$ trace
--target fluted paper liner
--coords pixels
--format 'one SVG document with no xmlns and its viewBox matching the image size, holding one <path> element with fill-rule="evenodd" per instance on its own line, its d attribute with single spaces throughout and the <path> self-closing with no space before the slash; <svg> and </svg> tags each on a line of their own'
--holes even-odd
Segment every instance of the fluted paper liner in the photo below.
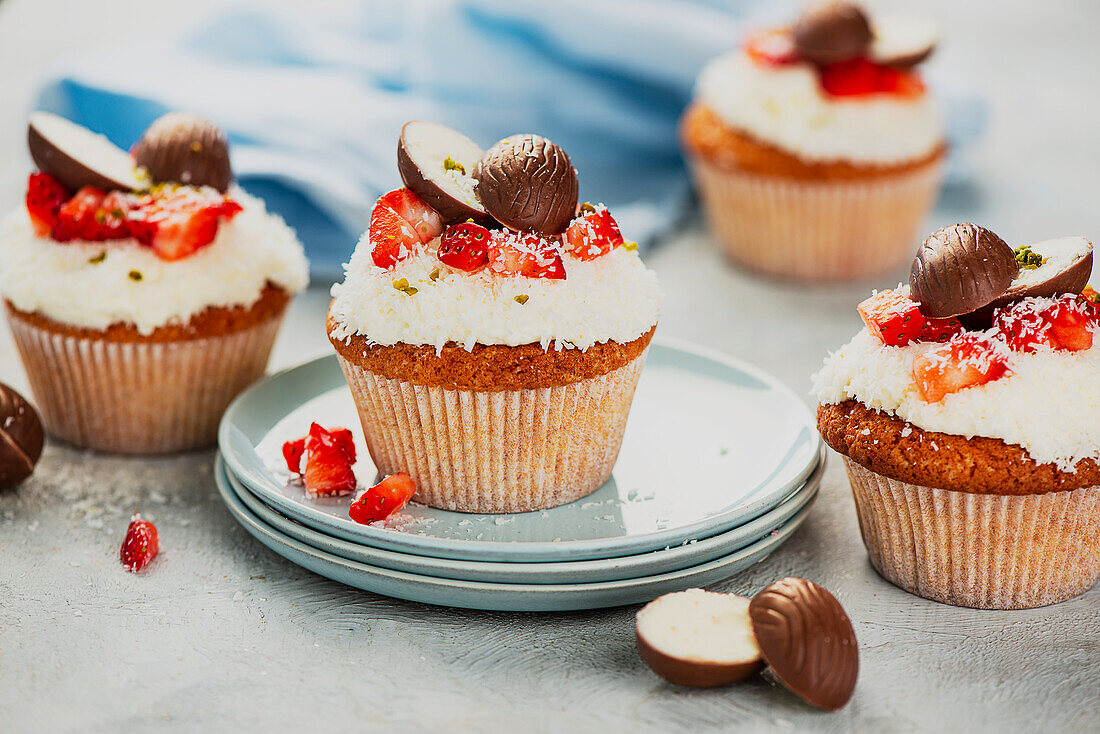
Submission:
<svg viewBox="0 0 1100 734">
<path fill-rule="evenodd" d="M 1084 593 L 1100 579 L 1100 486 L 1031 495 L 976 494 L 913 485 L 883 477 L 844 457 L 855 501 L 861 532 L 872 564 L 885 579 L 914 594 L 951 605 L 993 609 L 1017 609 L 1037 607 L 1060 602 Z"/>
<path fill-rule="evenodd" d="M 434 507 L 467 512 L 505 513 L 543 509 L 571 502 L 598 489 L 610 476 L 620 448 L 629 410 L 646 353 L 610 373 L 559 387 L 491 392 L 443 389 L 380 376 L 339 357 L 356 405 L 371 458 L 383 474 L 408 471 L 417 483 L 417 500 Z"/>
<path fill-rule="evenodd" d="M 270 319 L 241 331 L 190 340 L 166 341 L 113 341 L 54 332 L 10 315 L 9 323 L 44 424 L 52 435 L 75 445 L 106 452 L 125 454 L 154 454 L 175 452 L 214 445 L 220 418 L 234 397 L 263 374 L 283 317 Z"/>
<path fill-rule="evenodd" d="M 711 230 L 732 259 L 750 269 L 773 275 L 808 280 L 854 279 L 878 274 L 912 259 L 924 219 L 932 208 L 942 178 L 943 156 L 901 173 L 886 173 L 856 180 L 809 181 L 720 167 L 694 154 L 688 157 Z"/>
</svg>

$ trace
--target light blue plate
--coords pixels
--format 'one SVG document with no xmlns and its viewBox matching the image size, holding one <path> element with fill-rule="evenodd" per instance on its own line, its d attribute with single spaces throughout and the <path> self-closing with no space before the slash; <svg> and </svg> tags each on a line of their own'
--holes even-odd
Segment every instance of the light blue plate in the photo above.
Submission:
<svg viewBox="0 0 1100 734">
<path fill-rule="evenodd" d="M 719 534 L 743 524 L 772 509 L 806 481 L 825 453 L 809 409 L 794 393 L 761 370 L 700 347 L 656 343 L 651 347 L 634 402 L 620 455 L 611 480 L 590 496 L 551 510 L 499 515 L 463 514 L 413 504 L 384 527 L 356 524 L 347 517 L 351 497 L 311 499 L 291 477 L 280 456 L 283 442 L 306 434 L 310 422 L 352 428 L 360 452 L 356 473 L 363 486 L 377 473 L 363 442 L 355 408 L 335 356 L 321 358 L 268 378 L 245 391 L 229 408 L 220 427 L 219 444 L 231 473 L 269 506 L 318 532 L 360 544 L 403 553 L 463 560 L 542 562 L 598 559 L 643 553 Z"/>
<path fill-rule="evenodd" d="M 540 584 L 544 583 L 571 584 L 619 580 L 671 572 L 717 559 L 758 541 L 782 525 L 815 499 L 825 464 L 819 466 L 806 483 L 772 510 L 746 524 L 703 540 L 643 554 L 608 559 L 541 563 L 465 561 L 414 555 L 373 548 L 322 534 L 289 519 L 271 509 L 240 484 L 226 469 L 224 462 L 219 455 L 214 470 L 257 519 L 285 535 L 322 551 L 351 560 L 382 568 L 444 578 L 499 583 Z"/>
<path fill-rule="evenodd" d="M 665 593 L 717 583 L 761 561 L 790 537 L 808 514 L 810 507 L 805 506 L 784 524 L 754 544 L 717 559 L 682 570 L 632 579 L 582 584 L 529 584 L 495 583 L 448 579 L 393 570 L 349 560 L 316 548 L 288 536 L 263 522 L 245 506 L 228 484 L 226 472 L 215 472 L 215 478 L 218 489 L 230 513 L 255 538 L 279 555 L 304 568 L 341 583 L 385 596 L 438 605 L 497 611 L 566 611 L 617 606 L 647 602 Z"/>
</svg>

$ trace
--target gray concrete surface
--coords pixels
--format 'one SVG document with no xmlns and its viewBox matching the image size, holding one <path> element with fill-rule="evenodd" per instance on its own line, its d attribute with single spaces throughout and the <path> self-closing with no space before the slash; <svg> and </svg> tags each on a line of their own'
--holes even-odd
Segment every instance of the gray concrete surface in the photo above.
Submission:
<svg viewBox="0 0 1100 734">
<path fill-rule="evenodd" d="M 987 612 L 952 608 L 912 597 L 881 580 L 866 562 L 843 472 L 834 460 L 809 520 L 790 542 L 766 562 L 716 588 L 751 593 L 784 574 L 812 577 L 836 593 L 854 620 L 862 654 L 860 683 L 851 704 L 836 714 L 818 713 L 764 677 L 719 690 L 693 691 L 667 686 L 644 668 L 633 647 L 633 608 L 566 614 L 504 614 L 450 610 L 383 598 L 333 583 L 283 561 L 238 528 L 216 497 L 211 478 L 212 451 L 146 460 L 99 456 L 50 442 L 34 478 L 0 500 L 0 731 L 276 731 L 345 729 L 404 732 L 619 731 L 934 732 L 1100 731 L 1100 589 L 1055 607 L 1021 612 Z M 1096 71 L 1100 62 L 1095 36 L 1100 8 L 1083 0 L 1037 4 L 955 3 L 931 3 L 951 33 L 937 65 L 988 91 L 993 108 L 990 134 L 974 157 L 976 184 L 944 201 L 928 228 L 965 218 L 988 224 L 1012 242 L 1076 232 L 1100 238 Z M 853 306 L 872 285 L 893 285 L 903 274 L 842 288 L 808 288 L 757 281 L 724 265 L 705 233 L 693 224 L 650 257 L 668 293 L 661 333 L 713 345 L 769 369 L 802 394 L 826 350 L 840 345 L 859 325 Z M 182 7 L 128 1 L 104 5 L 45 0 L 2 0 L 0 8 L 0 195 L 3 208 L 17 204 L 26 171 L 21 141 L 25 107 L 37 71 L 61 53 L 151 30 L 166 17 L 185 19 Z M 277 369 L 325 353 L 323 286 L 294 303 L 271 365 Z M 128 517 L 137 509 L 157 522 L 165 550 L 146 574 L 123 573 L 116 557 Z M 0 380 L 27 389 L 6 328 L 0 325 Z M 48 19 L 71 13 L 61 29 Z M 187 3 L 188 15 L 211 2 Z"/>
</svg>

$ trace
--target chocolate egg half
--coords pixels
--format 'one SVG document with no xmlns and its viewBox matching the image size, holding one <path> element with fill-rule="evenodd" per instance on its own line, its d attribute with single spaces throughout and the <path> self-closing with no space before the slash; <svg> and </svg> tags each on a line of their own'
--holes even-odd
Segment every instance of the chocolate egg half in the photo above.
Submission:
<svg viewBox="0 0 1100 734">
<path fill-rule="evenodd" d="M 88 185 L 103 190 L 131 191 L 143 189 L 146 183 L 139 175 L 133 158 L 106 138 L 64 118 L 48 112 L 36 112 L 31 114 L 28 121 L 27 136 L 28 149 L 35 164 L 40 171 L 52 176 L 71 192 L 75 192 Z"/>
<path fill-rule="evenodd" d="M 42 424 L 36 411 L 21 395 L 8 386 L 0 383 L 0 489 L 11 487 L 26 479 L 33 471 L 43 449 L 44 437 Z"/>
<path fill-rule="evenodd" d="M 230 163 L 228 141 L 224 132 L 214 124 L 190 113 L 170 112 L 155 120 L 144 133 L 133 149 L 134 158 L 138 164 L 145 167 L 154 181 L 179 183 L 194 186 L 210 186 L 225 193 L 233 179 Z"/>
<path fill-rule="evenodd" d="M 792 33 L 796 48 L 801 57 L 816 64 L 823 65 L 844 61 L 865 55 L 873 39 L 873 34 L 869 20 L 860 7 L 850 2 L 833 1 L 818 4 L 807 9 L 793 26 Z"/>
<path fill-rule="evenodd" d="M 824 588 L 812 581 L 790 577 L 773 583 L 754 597 L 748 607 L 754 633 L 764 659 L 784 685 L 811 704 L 827 710 L 835 710 L 846 704 L 855 690 L 859 666 L 857 643 L 852 623 L 838 601 Z"/>
<path fill-rule="evenodd" d="M 931 234 L 920 247 L 911 266 L 909 281 L 911 298 L 918 303 L 921 313 L 928 318 L 945 318 L 962 315 L 983 308 L 1005 293 L 1017 275 L 1019 268 L 1013 251 L 1001 238 L 991 231 L 971 223 L 961 223 L 945 227 Z"/>
<path fill-rule="evenodd" d="M 474 171 L 477 195 L 487 213 L 506 226 L 517 231 L 531 231 L 544 236 L 551 236 L 564 232 L 575 215 L 579 191 L 576 172 L 568 156 L 560 146 L 538 135 L 522 134 L 508 137 L 493 145 L 479 161 Z"/>
</svg>

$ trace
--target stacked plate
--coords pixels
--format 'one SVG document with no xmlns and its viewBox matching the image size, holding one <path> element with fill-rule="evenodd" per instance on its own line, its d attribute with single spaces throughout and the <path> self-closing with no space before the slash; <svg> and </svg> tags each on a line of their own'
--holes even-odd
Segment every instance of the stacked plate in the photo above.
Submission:
<svg viewBox="0 0 1100 734">
<path fill-rule="evenodd" d="M 292 562 L 342 583 L 385 595 L 441 605 L 493 610 L 556 611 L 613 606 L 648 601 L 662 593 L 716 583 L 762 560 L 786 540 L 806 518 L 824 470 L 824 451 L 807 407 L 792 392 L 761 371 L 721 355 L 685 345 L 657 343 L 651 347 L 613 477 L 595 493 L 570 504 L 543 511 L 498 515 L 463 514 L 412 504 L 384 524 L 358 525 L 347 516 L 352 497 L 311 498 L 283 466 L 280 449 L 285 441 L 305 435 L 311 422 L 353 429 L 359 452 L 356 474 L 364 485 L 375 477 L 351 399 L 335 357 L 325 357 L 268 378 L 242 394 L 223 418 L 215 476 L 219 490 L 232 515 L 258 540 Z"/>
</svg>

